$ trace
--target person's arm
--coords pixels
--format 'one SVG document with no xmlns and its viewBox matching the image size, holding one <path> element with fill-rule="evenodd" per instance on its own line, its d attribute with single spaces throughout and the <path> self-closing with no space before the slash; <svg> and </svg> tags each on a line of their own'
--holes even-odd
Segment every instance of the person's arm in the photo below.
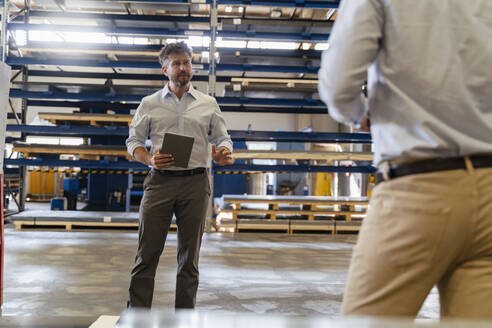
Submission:
<svg viewBox="0 0 492 328">
<path fill-rule="evenodd" d="M 146 149 L 146 148 L 140 146 L 136 148 L 135 149 L 132 157 L 137 161 L 146 165 L 150 166 L 152 165 L 151 162 L 152 156 Z"/>
<path fill-rule="evenodd" d="M 230 165 L 234 163 L 232 156 L 233 144 L 229 134 L 228 134 L 224 119 L 217 103 L 215 104 L 216 108 L 212 117 L 210 129 L 211 129 L 210 141 L 212 144 L 212 159 L 216 162 L 221 165 Z"/>
<path fill-rule="evenodd" d="M 160 154 L 159 151 L 152 155 L 145 149 L 145 142 L 149 136 L 150 118 L 146 115 L 143 103 L 141 103 L 137 109 L 133 119 L 129 127 L 129 136 L 126 141 L 127 149 L 128 153 L 131 155 L 133 159 L 146 165 L 149 165 L 157 169 L 162 169 L 171 166 L 175 162 L 171 154 Z"/>
<path fill-rule="evenodd" d="M 367 78 L 367 69 L 375 60 L 380 49 L 380 44 L 383 37 L 384 11 L 383 5 L 380 0 L 346 0 L 341 3 L 336 22 L 329 39 L 329 48 L 323 52 L 321 66 L 318 75 L 319 83 L 318 88 L 321 99 L 327 104 L 329 113 L 334 119 L 340 122 L 358 126 L 365 116 L 366 108 L 361 90 L 362 86 Z"/>
<path fill-rule="evenodd" d="M 174 159 L 171 154 L 162 154 L 158 152 L 152 155 L 143 147 L 138 147 L 134 149 L 133 157 L 134 159 L 146 165 L 151 166 L 156 169 L 164 169 L 174 164 Z"/>
</svg>

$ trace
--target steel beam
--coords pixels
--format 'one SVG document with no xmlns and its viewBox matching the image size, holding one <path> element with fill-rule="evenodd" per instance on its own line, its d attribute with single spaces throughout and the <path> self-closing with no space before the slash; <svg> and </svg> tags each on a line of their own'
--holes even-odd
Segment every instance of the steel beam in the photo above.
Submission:
<svg viewBox="0 0 492 328">
<path fill-rule="evenodd" d="M 29 71 L 29 76 L 46 77 L 55 77 L 78 78 L 84 78 L 109 79 L 114 80 L 118 79 L 131 80 L 160 81 L 164 81 L 167 79 L 161 74 L 138 74 L 116 73 L 83 72 L 63 71 L 30 70 Z M 209 80 L 207 76 L 193 75 L 193 81 L 197 81 L 204 82 Z M 231 77 L 221 76 L 217 77 L 217 81 L 227 83 L 231 82 Z M 49 82 L 53 85 L 55 83 Z"/>
<path fill-rule="evenodd" d="M 214 172 L 259 172 L 285 173 L 294 172 L 313 172 L 356 173 L 374 173 L 377 169 L 372 166 L 338 166 L 304 165 L 267 165 L 245 164 L 235 164 L 233 165 L 219 166 L 214 164 L 213 168 Z"/>
<path fill-rule="evenodd" d="M 5 159 L 5 165 L 22 166 L 39 166 L 58 167 L 62 166 L 69 167 L 95 168 L 116 169 L 129 169 L 148 170 L 148 166 L 145 165 L 138 162 L 133 162 L 121 160 L 115 161 L 116 162 L 105 160 L 70 160 L 48 159 L 43 159 L 40 158 L 36 159 Z"/>
<path fill-rule="evenodd" d="M 139 27 L 109 26 L 93 26 L 71 25 L 47 24 L 38 24 L 8 23 L 8 30 L 41 31 L 74 32 L 95 33 L 102 33 L 114 35 L 134 35 L 143 36 L 166 37 L 175 37 L 202 36 L 211 36 L 210 30 L 192 30 L 173 28 L 143 28 Z M 260 32 L 255 30 L 241 31 L 226 31 L 222 30 L 217 32 L 217 37 L 240 39 L 282 40 L 295 41 L 327 41 L 329 37 L 329 33 L 314 33 L 304 32 L 300 34 L 288 33 Z"/>
<path fill-rule="evenodd" d="M 56 107 L 79 108 L 89 108 L 105 110 L 108 109 L 119 111 L 128 111 L 132 109 L 136 109 L 138 105 L 137 103 L 132 104 L 126 103 L 96 102 L 87 102 L 65 101 L 43 100 L 37 100 L 27 99 L 27 106 L 48 107 Z"/>
<path fill-rule="evenodd" d="M 331 166 L 275 165 L 259 165 L 236 164 L 232 165 L 224 166 L 213 165 L 213 172 L 272 172 L 276 173 L 293 172 L 337 172 L 360 173 L 374 173 L 377 169 L 372 166 Z M 67 160 L 45 159 L 5 159 L 5 165 L 20 166 L 34 166 L 57 167 L 76 167 L 87 168 L 110 169 L 121 169 L 148 170 L 148 166 L 142 164 L 138 162 L 122 161 L 115 162 L 104 160 Z"/>
<path fill-rule="evenodd" d="M 36 100 L 28 99 L 27 102 L 28 106 L 47 107 L 61 107 L 93 109 L 99 109 L 103 110 L 110 109 L 115 111 L 129 113 L 127 112 L 133 109 L 137 109 L 138 103 L 126 103 L 98 102 L 76 101 L 65 101 L 43 100 Z M 322 107 L 317 108 L 283 107 L 270 107 L 246 106 L 238 105 L 234 106 L 230 105 L 221 105 L 220 107 L 222 112 L 233 112 L 278 113 L 303 114 L 327 114 L 326 108 Z"/>
<path fill-rule="evenodd" d="M 67 52 L 67 51 L 88 50 L 111 52 L 148 52 L 152 52 L 157 55 L 163 45 L 140 45 L 118 44 L 85 43 L 65 42 L 51 42 L 30 41 L 25 45 L 16 47 L 23 49 L 35 51 L 49 50 L 58 51 L 56 50 Z M 299 57 L 311 59 L 319 59 L 321 55 L 321 51 L 315 50 L 305 50 L 299 49 L 295 50 L 283 49 L 259 49 L 245 48 L 239 49 L 219 47 L 218 50 L 222 56 L 225 55 L 237 56 L 238 51 L 241 57 L 248 56 L 255 56 L 294 57 Z M 208 51 L 208 47 L 193 47 L 194 53 L 199 53 L 203 51 Z"/>
<path fill-rule="evenodd" d="M 41 65 L 64 66 L 102 67 L 113 68 L 132 68 L 161 69 L 160 64 L 156 61 L 126 61 L 98 60 L 88 60 L 84 59 L 78 60 L 71 59 L 32 57 L 19 57 L 9 56 L 7 59 L 7 64 L 11 65 Z M 310 65 L 304 66 L 263 65 L 241 64 L 216 64 L 216 71 L 230 71 L 253 72 L 286 73 L 309 74 L 317 74 L 319 67 Z M 193 68 L 197 70 L 208 71 L 210 65 L 206 64 L 196 64 Z"/>
<path fill-rule="evenodd" d="M 263 141 L 286 142 L 296 142 L 319 143 L 358 143 L 369 144 L 372 142 L 370 133 L 327 133 L 305 132 L 284 132 L 262 131 L 247 131 L 231 130 L 229 133 L 234 141 Z"/>
<path fill-rule="evenodd" d="M 286 7 L 308 8 L 329 9 L 338 8 L 341 1 L 323 1 L 295 0 L 280 0 L 272 1 L 250 0 L 217 0 L 217 3 L 221 5 L 238 5 L 261 6 Z M 212 0 L 206 0 L 208 4 Z"/>
<path fill-rule="evenodd" d="M 125 14 L 92 13 L 51 11 L 37 10 L 35 11 L 30 11 L 30 17 L 37 17 L 46 18 L 79 19 L 101 20 L 118 21 L 128 21 L 165 22 L 188 23 L 210 23 L 209 17 L 195 16 L 190 15 L 186 16 L 159 15 Z M 225 17 L 218 17 L 218 23 L 233 24 L 232 21 L 235 18 L 239 18 L 252 22 L 256 21 L 260 24 L 264 23 L 273 24 L 269 17 L 266 19 L 259 18 Z M 304 18 L 297 18 L 294 20 L 290 18 L 286 19 L 280 18 L 276 18 L 274 22 L 295 22 L 313 24 L 311 23 L 320 24 L 328 23 L 331 21 L 325 20 L 315 20 Z M 19 15 L 10 21 L 19 22 L 23 21 L 23 15 Z"/>
<path fill-rule="evenodd" d="M 371 144 L 371 135 L 367 133 L 325 133 L 303 132 L 287 132 L 265 131 L 252 131 L 228 130 L 233 141 L 257 141 L 280 142 L 294 142 L 317 143 L 348 143 Z M 23 132 L 32 135 L 65 136 L 82 135 L 80 136 L 103 135 L 128 136 L 128 128 L 124 127 L 108 126 L 104 127 L 60 125 L 56 126 L 20 125 L 9 124 L 7 127 L 7 132 Z"/>
<path fill-rule="evenodd" d="M 51 136 L 84 136 L 86 137 L 99 135 L 116 136 L 128 136 L 128 127 L 104 126 L 105 127 L 83 126 L 76 126 L 64 125 L 50 126 L 28 125 L 16 125 L 11 124 L 7 125 L 7 132 L 22 132 L 30 134 L 28 135 Z"/>
<path fill-rule="evenodd" d="M 333 8 L 338 8 L 340 1 L 298 0 L 279 0 L 275 1 L 253 0 L 217 0 L 217 4 L 222 5 L 237 5 L 262 6 L 285 7 L 312 8 L 317 8 L 321 9 L 324 8 L 328 9 Z M 167 4 L 172 3 L 183 4 L 187 4 L 189 0 L 132 0 L 132 2 L 151 3 L 160 3 Z M 213 0 L 205 0 L 206 4 L 210 4 Z"/>
<path fill-rule="evenodd" d="M 120 102 L 124 101 L 135 102 L 140 102 L 145 95 L 127 95 L 107 94 L 93 93 L 95 94 L 85 93 L 71 93 L 54 90 L 43 92 L 25 91 L 18 89 L 10 89 L 10 97 L 15 98 L 42 99 L 56 99 L 67 100 L 100 102 Z M 221 105 L 241 105 L 264 106 L 277 106 L 300 107 L 320 107 L 324 108 L 325 104 L 321 100 L 313 99 L 281 99 L 259 98 L 237 97 L 217 97 L 217 102 Z"/>
<path fill-rule="evenodd" d="M 171 22 L 208 23 L 209 21 L 208 17 L 186 16 L 156 15 L 138 15 L 122 14 L 94 13 L 72 12 L 32 10 L 30 12 L 30 17 L 55 18 L 65 18 L 99 20 L 112 20 L 110 21 L 119 20 L 132 21 Z M 22 21 L 24 17 L 19 16 L 13 21 Z"/>
</svg>

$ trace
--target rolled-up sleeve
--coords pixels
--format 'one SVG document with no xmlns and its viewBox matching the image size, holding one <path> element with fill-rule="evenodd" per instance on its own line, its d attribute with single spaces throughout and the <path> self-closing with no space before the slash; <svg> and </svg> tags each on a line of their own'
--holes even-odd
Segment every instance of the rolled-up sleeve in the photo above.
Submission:
<svg viewBox="0 0 492 328">
<path fill-rule="evenodd" d="M 150 120 L 149 116 L 145 112 L 145 107 L 142 102 L 137 109 L 131 123 L 129 127 L 129 136 L 126 140 L 126 144 L 128 153 L 133 157 L 133 153 L 137 147 L 145 147 L 145 142 L 148 138 L 150 126 Z"/>
<path fill-rule="evenodd" d="M 332 30 L 329 41 L 329 48 L 322 53 L 321 67 L 318 73 L 319 84 L 318 88 L 321 99 L 327 104 L 329 113 L 335 120 L 352 125 L 358 125 L 363 119 L 366 111 L 366 107 L 360 90 L 367 77 L 367 69 L 375 61 L 383 35 L 384 10 L 380 0 L 347 0 L 342 2 L 339 11 L 335 25 Z"/>
<path fill-rule="evenodd" d="M 222 146 L 228 148 L 231 152 L 233 149 L 233 144 L 230 136 L 228 133 L 225 122 L 220 109 L 217 103 L 215 101 L 215 109 L 211 119 L 210 128 L 210 134 L 209 141 L 214 144 L 216 144 L 217 149 Z"/>
</svg>

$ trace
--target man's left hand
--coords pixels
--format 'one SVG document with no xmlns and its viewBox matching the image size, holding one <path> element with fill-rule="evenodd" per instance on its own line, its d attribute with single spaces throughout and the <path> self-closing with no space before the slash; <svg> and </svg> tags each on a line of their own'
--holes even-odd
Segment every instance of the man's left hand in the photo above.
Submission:
<svg viewBox="0 0 492 328">
<path fill-rule="evenodd" d="M 234 159 L 232 158 L 232 154 L 230 150 L 227 148 L 223 146 L 219 147 L 217 150 L 215 145 L 212 145 L 212 159 L 217 163 L 221 165 L 230 165 L 234 163 Z"/>
</svg>

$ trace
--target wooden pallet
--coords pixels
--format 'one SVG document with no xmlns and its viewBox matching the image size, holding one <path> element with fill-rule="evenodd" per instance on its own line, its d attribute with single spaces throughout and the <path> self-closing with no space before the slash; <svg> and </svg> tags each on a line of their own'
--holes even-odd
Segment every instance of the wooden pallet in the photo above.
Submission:
<svg viewBox="0 0 492 328">
<path fill-rule="evenodd" d="M 277 215 L 294 216 L 306 216 L 309 221 L 314 221 L 316 216 L 328 216 L 332 217 L 337 216 L 341 216 L 345 217 L 345 220 L 349 222 L 352 221 L 352 215 L 365 215 L 365 212 L 357 211 L 352 211 L 318 210 L 314 211 L 302 210 L 283 210 L 279 209 L 275 210 L 251 209 L 242 208 L 238 210 L 232 209 L 223 209 L 219 212 L 226 213 L 232 213 L 232 219 L 239 219 L 239 215 L 263 215 L 273 221 L 277 219 Z"/>
<path fill-rule="evenodd" d="M 116 229 L 127 228 L 131 230 L 137 230 L 139 225 L 138 222 L 93 222 L 71 221 L 36 221 L 15 221 L 13 222 L 17 230 L 35 229 L 48 228 L 59 229 L 63 229 L 68 231 L 72 231 L 76 229 Z M 171 224 L 170 230 L 176 230 L 176 224 Z"/>
<path fill-rule="evenodd" d="M 124 157 L 131 160 L 131 156 L 129 155 L 125 146 L 114 146 L 92 145 L 69 146 L 59 145 L 25 144 L 14 143 L 12 151 L 15 152 L 23 153 L 25 158 L 26 158 L 40 154 L 73 154 L 78 155 L 82 159 L 100 159 L 101 156 L 113 156 Z"/>
<path fill-rule="evenodd" d="M 47 120 L 54 124 L 58 123 L 60 121 L 64 121 L 82 122 L 94 126 L 102 125 L 106 125 L 110 123 L 118 123 L 128 125 L 132 122 L 133 115 L 109 114 L 80 113 L 62 113 L 46 112 L 42 112 L 38 114 L 39 118 Z"/>
<path fill-rule="evenodd" d="M 267 215 L 271 220 L 275 220 L 277 215 L 302 215 L 307 216 L 309 220 L 313 221 L 315 216 L 344 216 L 347 222 L 352 221 L 352 215 L 364 215 L 366 211 L 356 211 L 356 205 L 368 207 L 368 197 L 362 197 L 355 198 L 349 197 L 330 197 L 308 196 L 268 196 L 248 195 L 244 196 L 240 195 L 223 195 L 222 200 L 223 205 L 221 211 L 222 213 L 232 213 L 232 218 L 237 219 L 239 215 L 249 215 L 254 214 Z M 262 204 L 269 209 L 256 209 L 244 207 L 247 203 L 248 205 L 255 204 Z M 280 206 L 291 206 L 296 204 L 301 210 L 285 209 L 280 208 Z"/>
<path fill-rule="evenodd" d="M 359 232 L 362 224 L 362 220 L 355 220 L 351 222 L 336 221 L 335 224 L 335 230 L 334 232 L 335 234 L 347 232 Z"/>
<path fill-rule="evenodd" d="M 312 221 L 304 220 L 285 219 L 274 221 L 266 219 L 241 219 L 237 220 L 233 219 L 223 219 L 219 225 L 219 231 L 227 231 L 237 233 L 243 231 L 255 231 L 259 232 L 276 231 L 282 231 L 291 234 L 303 232 L 313 232 L 337 234 L 336 221 L 331 219 L 325 220 Z M 346 230 L 340 230 L 341 232 Z"/>
<path fill-rule="evenodd" d="M 260 150 L 249 150 L 239 149 L 234 151 L 233 156 L 236 159 L 273 159 L 290 161 L 290 162 L 298 160 L 311 160 L 326 161 L 330 163 L 334 161 L 373 161 L 373 153 L 358 152 L 339 152 L 317 151 L 288 151 L 280 150 L 282 151 Z"/>
</svg>

